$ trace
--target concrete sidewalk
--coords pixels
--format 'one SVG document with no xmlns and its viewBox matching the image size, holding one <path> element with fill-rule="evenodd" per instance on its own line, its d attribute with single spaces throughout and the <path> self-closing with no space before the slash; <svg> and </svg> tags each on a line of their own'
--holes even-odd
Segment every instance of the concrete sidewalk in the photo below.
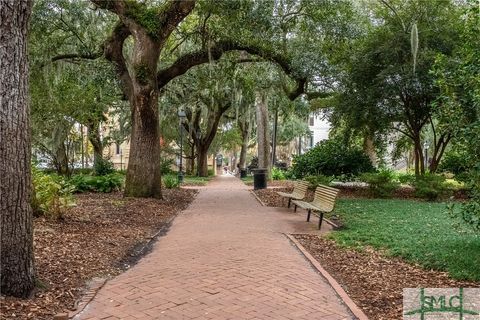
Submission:
<svg viewBox="0 0 480 320">
<path fill-rule="evenodd" d="M 202 189 L 192 204 L 175 219 L 170 231 L 155 244 L 152 252 L 145 257 L 134 267 L 106 283 L 93 300 L 75 319 L 294 319 L 355 319 L 339 298 L 334 291 L 283 234 L 295 231 L 299 224 L 304 224 L 303 217 L 273 208 L 262 207 L 241 181 L 230 176 L 219 176 Z"/>
</svg>

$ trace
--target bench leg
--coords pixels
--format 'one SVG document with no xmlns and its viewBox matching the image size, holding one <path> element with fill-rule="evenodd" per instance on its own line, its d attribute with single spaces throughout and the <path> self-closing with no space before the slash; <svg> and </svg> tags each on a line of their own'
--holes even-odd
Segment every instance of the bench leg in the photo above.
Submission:
<svg viewBox="0 0 480 320">
<path fill-rule="evenodd" d="M 295 204 L 294 208 L 294 212 L 298 211 L 297 210 L 297 205 Z"/>
<path fill-rule="evenodd" d="M 318 228 L 320 231 L 322 223 L 323 219 L 324 212 L 322 212 L 320 213 L 319 222 Z"/>
<path fill-rule="evenodd" d="M 311 209 L 308 209 L 307 220 L 308 223 L 310 221 Z"/>
<path fill-rule="evenodd" d="M 291 198 L 288 198 L 288 208 L 290 208 L 291 204 Z"/>
</svg>

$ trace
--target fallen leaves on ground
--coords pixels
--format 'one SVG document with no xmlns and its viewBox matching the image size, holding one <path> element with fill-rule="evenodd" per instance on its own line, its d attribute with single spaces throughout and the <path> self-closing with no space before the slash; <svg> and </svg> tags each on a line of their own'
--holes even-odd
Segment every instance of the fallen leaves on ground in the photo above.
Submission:
<svg viewBox="0 0 480 320">
<path fill-rule="evenodd" d="M 402 294 L 403 288 L 429 287 L 480 287 L 480 283 L 476 282 L 460 281 L 451 279 L 446 272 L 442 272 L 431 270 L 425 270 L 420 267 L 405 262 L 399 258 L 387 257 L 381 253 L 371 248 L 367 248 L 361 252 L 351 249 L 339 247 L 333 240 L 323 238 L 316 235 L 294 235 L 301 243 L 342 286 L 347 293 L 371 320 L 383 320 L 402 319 Z"/>
<path fill-rule="evenodd" d="M 55 314 L 74 309 L 75 301 L 81 296 L 87 281 L 95 277 L 111 277 L 118 274 L 136 260 L 134 248 L 147 244 L 159 229 L 168 225 L 169 221 L 180 211 L 186 208 L 193 199 L 197 191 L 182 189 L 168 189 L 163 191 L 164 200 L 141 198 L 123 198 L 120 193 L 103 194 L 99 193 L 78 194 L 76 198 L 77 206 L 68 211 L 62 220 L 54 221 L 36 217 L 34 224 L 34 239 L 37 286 L 32 298 L 23 300 L 9 297 L 0 297 L 0 319 L 52 319 Z"/>
</svg>

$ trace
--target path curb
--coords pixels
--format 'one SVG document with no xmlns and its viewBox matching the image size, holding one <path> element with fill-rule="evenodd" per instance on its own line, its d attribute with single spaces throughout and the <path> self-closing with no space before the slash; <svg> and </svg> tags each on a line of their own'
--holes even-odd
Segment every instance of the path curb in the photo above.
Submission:
<svg viewBox="0 0 480 320">
<path fill-rule="evenodd" d="M 299 250 L 311 264 L 327 281 L 344 303 L 350 310 L 357 319 L 362 320 L 368 320 L 368 317 L 364 313 L 355 303 L 348 295 L 338 282 L 323 268 L 320 264 L 303 246 L 296 238 L 289 234 L 284 234 Z"/>
<path fill-rule="evenodd" d="M 106 278 L 94 278 L 88 283 L 86 291 L 82 296 L 77 302 L 76 309 L 68 314 L 68 319 L 72 319 L 82 312 L 86 307 L 93 299 L 96 295 L 99 290 L 103 287 L 107 280 Z"/>
<path fill-rule="evenodd" d="M 250 192 L 262 206 L 266 206 L 266 205 L 257 195 L 254 191 L 255 190 L 249 190 Z"/>
</svg>

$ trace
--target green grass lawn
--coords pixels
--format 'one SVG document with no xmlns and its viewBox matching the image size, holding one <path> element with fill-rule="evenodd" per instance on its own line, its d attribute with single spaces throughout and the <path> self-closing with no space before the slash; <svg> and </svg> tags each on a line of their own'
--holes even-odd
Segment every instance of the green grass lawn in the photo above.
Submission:
<svg viewBox="0 0 480 320">
<path fill-rule="evenodd" d="M 345 228 L 330 235 L 341 245 L 360 248 L 366 245 L 386 250 L 387 254 L 402 257 L 409 261 L 417 263 L 426 268 L 447 271 L 453 278 L 480 281 L 480 234 L 476 233 L 461 223 L 450 218 L 446 212 L 444 203 L 435 203 L 405 200 L 390 199 L 386 200 L 374 199 L 339 199 L 335 212 L 345 224 Z"/>
<path fill-rule="evenodd" d="M 207 183 L 215 177 L 212 176 L 207 177 L 189 176 L 184 176 L 184 184 L 198 186 L 203 186 L 207 184 Z"/>
</svg>

